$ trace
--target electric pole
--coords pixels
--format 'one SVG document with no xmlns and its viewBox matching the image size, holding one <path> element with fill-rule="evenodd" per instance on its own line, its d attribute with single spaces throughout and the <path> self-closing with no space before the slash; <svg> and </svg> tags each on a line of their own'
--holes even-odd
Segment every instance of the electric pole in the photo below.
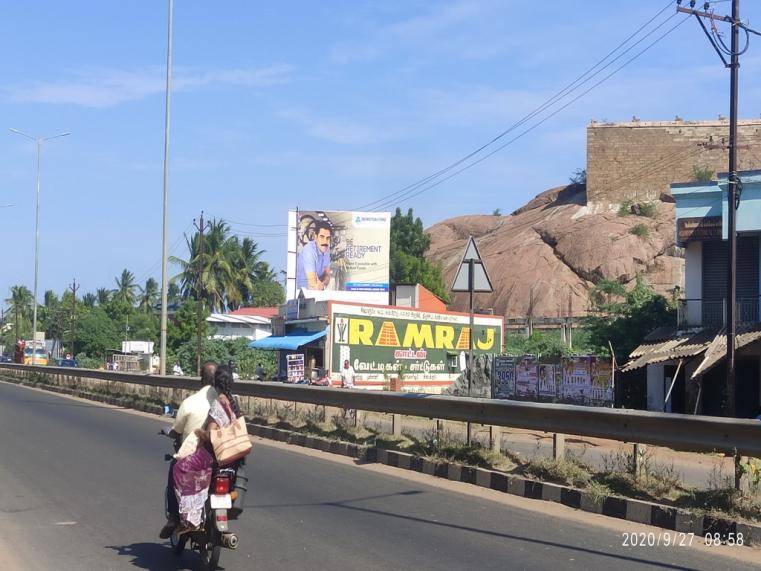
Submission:
<svg viewBox="0 0 761 571">
<path fill-rule="evenodd" d="M 199 249 L 196 285 L 197 315 L 197 331 L 196 370 L 197 376 L 201 376 L 202 345 L 203 329 L 204 299 L 204 289 L 202 283 L 204 260 L 204 233 L 206 226 L 204 222 L 204 215 L 202 210 L 197 224 L 195 220 L 192 222 L 199 233 Z"/>
<path fill-rule="evenodd" d="M 736 416 L 736 363 L 735 356 L 736 334 L 736 276 L 737 252 L 736 211 L 739 206 L 740 194 L 742 186 L 737 173 L 737 154 L 738 146 L 737 133 L 739 77 L 739 57 L 748 49 L 749 33 L 761 35 L 758 31 L 752 29 L 740 21 L 740 0 L 732 0 L 731 16 L 722 16 L 707 11 L 711 2 L 704 3 L 704 11 L 694 10 L 695 0 L 691 0 L 689 8 L 680 7 L 681 0 L 677 0 L 677 11 L 695 16 L 701 27 L 726 68 L 730 69 L 730 108 L 728 154 L 728 186 L 727 190 L 728 253 L 726 331 L 727 402 L 729 415 Z M 716 27 L 716 22 L 725 22 L 731 24 L 731 36 L 730 47 L 727 47 Z M 739 43 L 740 28 L 745 32 L 746 45 L 741 49 Z M 711 27 L 711 33 L 702 20 L 709 20 Z M 725 56 L 729 56 L 728 62 Z"/>
<path fill-rule="evenodd" d="M 76 294 L 82 285 L 77 283 L 75 278 L 69 288 L 72 292 L 72 307 L 70 329 L 71 327 L 71 342 L 70 347 L 72 358 L 75 358 L 75 351 L 74 347 L 75 339 L 75 330 L 76 308 Z"/>
</svg>

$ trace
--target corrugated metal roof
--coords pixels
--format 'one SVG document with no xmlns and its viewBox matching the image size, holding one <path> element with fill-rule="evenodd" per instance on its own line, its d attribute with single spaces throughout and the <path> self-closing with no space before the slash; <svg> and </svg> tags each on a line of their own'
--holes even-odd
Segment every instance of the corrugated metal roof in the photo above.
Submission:
<svg viewBox="0 0 761 571">
<path fill-rule="evenodd" d="M 631 360 L 622 367 L 622 372 L 631 371 L 650 364 L 699 355 L 709 347 L 715 336 L 715 330 L 711 329 L 688 333 L 678 333 L 672 329 L 674 335 L 670 338 L 645 342 L 636 348 L 630 355 Z M 647 337 L 653 337 L 652 333 Z"/>
<path fill-rule="evenodd" d="M 717 334 L 706 351 L 702 361 L 693 373 L 692 377 L 693 379 L 704 373 L 717 364 L 726 357 L 727 343 L 726 333 L 723 329 L 719 334 Z M 756 341 L 761 340 L 761 324 L 738 325 L 736 337 L 736 349 L 740 349 Z"/>
<path fill-rule="evenodd" d="M 251 325 L 270 325 L 271 321 L 270 318 L 266 317 L 247 315 L 233 315 L 229 314 L 213 313 L 206 320 L 207 322 L 214 323 L 225 323 Z"/>
</svg>

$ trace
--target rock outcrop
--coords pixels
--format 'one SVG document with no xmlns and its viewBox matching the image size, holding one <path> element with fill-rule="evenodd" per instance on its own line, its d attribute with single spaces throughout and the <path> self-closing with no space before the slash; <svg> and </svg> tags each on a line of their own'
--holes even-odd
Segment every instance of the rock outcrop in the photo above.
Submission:
<svg viewBox="0 0 761 571">
<path fill-rule="evenodd" d="M 427 257 L 442 264 L 446 283 L 451 283 L 469 235 L 475 237 L 495 289 L 493 295 L 477 294 L 476 307 L 492 307 L 495 313 L 511 318 L 525 317 L 530 313 L 536 317 L 580 316 L 588 312 L 588 290 L 602 278 L 630 285 L 639 273 L 658 291 L 664 294 L 683 282 L 683 259 L 674 244 L 674 223 L 675 207 L 672 202 L 658 201 L 652 217 L 638 215 L 620 216 L 617 210 L 597 210 L 587 205 L 584 185 L 569 185 L 548 190 L 508 216 L 469 215 L 449 219 L 434 225 L 427 230 L 433 240 Z M 456 294 L 453 300 L 452 309 L 467 309 L 467 294 Z"/>
</svg>

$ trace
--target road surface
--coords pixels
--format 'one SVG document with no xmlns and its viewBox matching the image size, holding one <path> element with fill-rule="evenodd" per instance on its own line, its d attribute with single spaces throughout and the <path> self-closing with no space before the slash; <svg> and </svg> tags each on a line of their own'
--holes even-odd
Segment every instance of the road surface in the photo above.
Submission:
<svg viewBox="0 0 761 571">
<path fill-rule="evenodd" d="M 259 444 L 249 464 L 250 480 L 247 508 L 237 526 L 242 546 L 236 551 L 222 550 L 221 565 L 224 569 L 460 569 L 663 569 L 751 569 L 757 566 L 694 548 L 622 548 L 621 522 L 600 527 L 601 516 L 596 516 L 597 525 L 557 516 L 554 511 L 563 507 L 525 509 L 453 490 L 417 475 L 418 481 L 392 473 L 331 460 L 277 446 Z M 0 382 L 0 537 L 0 568 L 101 570 L 120 569 L 196 569 L 199 561 L 193 552 L 176 558 L 157 534 L 164 521 L 162 497 L 166 466 L 162 458 L 169 442 L 156 434 L 162 423 L 160 419 Z M 761 558 L 761 551 L 748 550 Z"/>
</svg>

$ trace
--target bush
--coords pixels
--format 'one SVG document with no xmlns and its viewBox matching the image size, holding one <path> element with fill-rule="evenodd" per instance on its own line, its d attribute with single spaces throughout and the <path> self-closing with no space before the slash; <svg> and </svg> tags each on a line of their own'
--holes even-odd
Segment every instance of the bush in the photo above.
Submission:
<svg viewBox="0 0 761 571">
<path fill-rule="evenodd" d="M 258 363 L 262 363 L 267 377 L 275 376 L 277 367 L 276 354 L 272 352 L 249 348 L 250 340 L 243 338 L 233 340 L 209 339 L 204 340 L 202 350 L 202 361 L 212 361 L 222 364 L 226 364 L 231 360 L 235 362 L 236 371 L 242 379 L 253 378 L 255 369 Z M 168 370 L 175 362 L 179 362 L 181 367 L 186 374 L 194 375 L 196 370 L 196 341 L 192 340 L 182 344 L 176 352 L 175 360 L 168 360 Z"/>
<path fill-rule="evenodd" d="M 639 209 L 638 215 L 650 218 L 655 218 L 657 211 L 657 207 L 656 203 L 651 202 L 649 203 L 644 203 L 637 205 L 639 206 L 638 211 Z"/>
<path fill-rule="evenodd" d="M 643 223 L 638 223 L 629 230 L 630 233 L 640 238 L 645 239 L 649 237 L 650 231 L 647 225 Z"/>
<path fill-rule="evenodd" d="M 618 215 L 622 217 L 628 216 L 632 214 L 632 210 L 633 202 L 630 200 L 624 200 L 620 205 L 618 211 Z"/>
<path fill-rule="evenodd" d="M 693 165 L 692 169 L 693 177 L 694 181 L 701 182 L 707 182 L 711 181 L 714 175 L 714 171 L 710 167 L 706 166 Z"/>
</svg>

